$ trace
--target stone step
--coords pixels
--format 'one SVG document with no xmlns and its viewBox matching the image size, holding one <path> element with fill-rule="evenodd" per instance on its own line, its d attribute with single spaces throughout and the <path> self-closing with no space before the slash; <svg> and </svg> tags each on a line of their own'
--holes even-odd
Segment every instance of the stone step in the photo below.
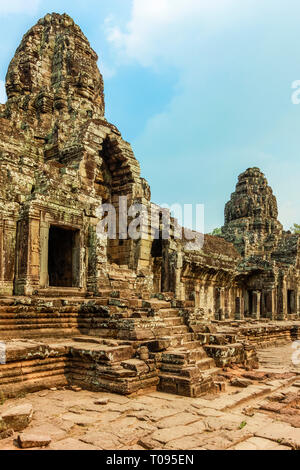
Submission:
<svg viewBox="0 0 300 470">
<path fill-rule="evenodd" d="M 195 361 L 197 362 L 203 359 L 207 359 L 207 357 L 208 357 L 206 352 L 202 347 L 198 347 L 200 348 L 197 348 L 189 350 L 189 361 Z"/>
<path fill-rule="evenodd" d="M 114 290 L 110 288 L 105 288 L 107 289 L 102 289 L 98 290 L 97 295 L 101 297 L 118 298 L 123 298 L 127 300 L 134 299 L 138 299 L 138 295 L 135 290 L 129 289 L 119 289 Z"/>
<path fill-rule="evenodd" d="M 50 288 L 42 289 L 38 289 L 37 291 L 37 295 L 44 297 L 85 297 L 86 293 L 87 292 L 83 289 L 77 288 L 71 288 L 48 287 Z"/>
<path fill-rule="evenodd" d="M 107 289 L 100 289 L 97 291 L 97 295 L 99 295 L 101 297 L 110 297 L 112 296 L 118 298 L 120 295 L 120 291 L 114 291 L 110 288 L 105 288 Z M 114 294 L 116 295 L 111 295 Z"/>
<path fill-rule="evenodd" d="M 126 282 L 128 281 L 123 281 L 119 280 L 121 281 L 111 281 L 111 286 L 112 290 L 133 290 L 134 288 L 134 282 L 133 284 Z"/>
<path fill-rule="evenodd" d="M 209 344 L 222 345 L 231 344 L 236 343 L 237 339 L 237 335 L 224 333 L 198 333 L 197 336 L 199 340 L 203 340 L 203 342 L 207 341 L 207 339 L 209 340 Z"/>
<path fill-rule="evenodd" d="M 201 359 L 202 360 L 196 362 L 197 366 L 199 369 L 201 371 L 214 369 L 216 365 L 215 366 L 215 361 L 211 358 L 207 358 L 208 357 Z"/>
<path fill-rule="evenodd" d="M 195 363 L 200 361 L 204 359 L 208 359 L 211 360 L 207 355 L 206 351 L 202 347 L 195 349 L 190 350 L 180 347 L 176 349 L 170 349 L 163 353 L 162 358 L 163 363 L 167 362 L 176 363 L 191 363 L 191 362 Z"/>
<path fill-rule="evenodd" d="M 164 320 L 165 324 L 168 326 L 186 326 L 182 317 L 165 317 Z"/>
<path fill-rule="evenodd" d="M 165 292 L 161 293 L 155 293 L 151 295 L 151 298 L 155 298 L 161 300 L 170 301 L 174 299 L 175 294 L 172 292 Z"/>
<path fill-rule="evenodd" d="M 173 376 L 174 377 L 176 376 L 179 380 L 183 378 L 186 379 L 184 380 L 191 378 L 200 380 L 199 379 L 201 378 L 201 374 L 199 369 L 194 365 L 185 364 L 183 365 L 172 363 L 162 363 L 160 369 L 160 371 L 159 375 L 162 374 L 169 374 Z"/>
<path fill-rule="evenodd" d="M 172 307 L 175 308 L 191 308 L 195 307 L 195 303 L 194 301 L 186 300 L 173 300 L 172 303 Z"/>
<path fill-rule="evenodd" d="M 200 377 L 183 376 L 179 376 L 170 372 L 164 372 L 159 374 L 159 382 L 158 389 L 163 392 L 175 394 L 183 396 L 192 397 L 200 397 L 206 393 L 213 392 L 215 389 L 214 383 L 212 379 L 209 375 Z"/>
<path fill-rule="evenodd" d="M 189 350 L 198 349 L 198 348 L 202 348 L 203 346 L 202 342 L 197 340 L 191 340 L 193 341 L 189 341 L 183 344 L 183 347 Z"/>
<path fill-rule="evenodd" d="M 174 364 L 187 365 L 189 357 L 188 352 L 189 351 L 182 351 L 179 349 L 171 350 L 173 349 L 169 350 L 168 350 L 162 354 L 161 360 L 163 364 Z"/>
<path fill-rule="evenodd" d="M 130 301 L 126 299 L 118 298 L 110 298 L 108 301 L 108 305 L 122 308 L 128 308 L 130 304 Z"/>
<path fill-rule="evenodd" d="M 233 363 L 243 363 L 244 357 L 243 358 L 244 350 L 244 346 L 240 343 L 235 343 L 227 345 L 214 345 L 210 344 L 204 346 L 205 351 L 207 352 L 208 356 L 214 359 L 218 367 L 223 367 L 231 365 Z"/>
<path fill-rule="evenodd" d="M 120 275 L 122 275 L 135 278 L 136 276 L 136 272 L 128 268 L 128 266 L 112 265 L 111 264 L 109 271 L 109 276 Z"/>
<path fill-rule="evenodd" d="M 131 299 L 129 299 L 129 306 L 132 308 L 137 308 L 142 309 L 143 307 L 144 300 L 143 299 L 133 298 Z"/>
<path fill-rule="evenodd" d="M 172 335 L 188 333 L 189 331 L 188 327 L 185 325 L 181 325 L 177 326 L 167 326 L 167 330 L 170 331 L 170 335 Z"/>
<path fill-rule="evenodd" d="M 174 308 L 163 308 L 159 310 L 158 314 L 163 318 L 174 317 L 178 315 L 178 309 Z"/>
<path fill-rule="evenodd" d="M 187 333 L 183 334 L 180 334 L 166 335 L 160 338 L 163 340 L 169 341 L 170 347 L 184 346 L 183 345 L 183 344 L 192 340 L 193 336 L 193 334 L 191 333 Z"/>
<path fill-rule="evenodd" d="M 220 373 L 220 368 L 214 365 L 214 366 L 208 369 L 202 371 L 202 376 L 205 377 L 212 377 L 210 378 L 215 379 Z"/>
<path fill-rule="evenodd" d="M 149 308 L 157 312 L 161 310 L 162 309 L 167 309 L 171 307 L 171 302 L 163 301 L 161 301 L 157 299 L 150 299 L 143 302 L 143 307 L 145 308 Z"/>
</svg>

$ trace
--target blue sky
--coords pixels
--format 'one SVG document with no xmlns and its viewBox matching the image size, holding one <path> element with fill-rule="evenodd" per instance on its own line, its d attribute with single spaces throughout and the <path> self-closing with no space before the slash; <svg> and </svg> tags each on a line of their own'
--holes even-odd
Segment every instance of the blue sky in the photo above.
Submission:
<svg viewBox="0 0 300 470">
<path fill-rule="evenodd" d="M 159 204 L 205 204 L 205 230 L 209 231 L 223 224 L 224 206 L 234 189 L 238 174 L 251 166 L 259 166 L 266 175 L 278 199 L 280 220 L 287 229 L 295 222 L 300 223 L 300 106 L 292 103 L 292 83 L 300 78 L 300 0 L 150 0 L 53 0 L 0 0 L 0 101 L 5 102 L 3 84 L 8 64 L 24 33 L 42 16 L 49 12 L 69 13 L 81 27 L 99 56 L 99 66 L 105 79 L 106 117 L 119 127 L 125 139 L 131 142 L 136 156 L 141 163 L 142 175 L 150 182 L 153 201 Z"/>
</svg>

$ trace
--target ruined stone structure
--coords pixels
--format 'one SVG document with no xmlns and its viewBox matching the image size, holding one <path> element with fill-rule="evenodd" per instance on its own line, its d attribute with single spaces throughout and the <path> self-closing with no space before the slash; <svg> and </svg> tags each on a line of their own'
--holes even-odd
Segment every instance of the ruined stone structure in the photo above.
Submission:
<svg viewBox="0 0 300 470">
<path fill-rule="evenodd" d="M 257 364 L 255 344 L 289 340 L 298 337 L 298 319 L 300 312 L 300 281 L 299 236 L 284 232 L 277 218 L 277 203 L 264 175 L 255 167 L 240 175 L 237 187 L 225 209 L 225 222 L 221 237 L 206 235 L 201 249 L 191 248 L 188 242 L 175 236 L 179 224 L 171 217 L 171 237 L 164 240 L 161 214 L 165 211 L 152 204 L 149 184 L 140 176 L 140 168 L 129 143 L 125 142 L 117 129 L 105 119 L 103 80 L 97 66 L 97 56 L 80 29 L 68 15 L 51 14 L 44 17 L 25 35 L 9 67 L 6 79 L 7 103 L 0 108 L 0 340 L 5 342 L 5 364 L 0 365 L 0 391 L 12 396 L 21 391 L 72 383 L 90 389 L 132 394 L 154 387 L 177 394 L 196 396 L 223 388 L 218 379 L 218 368 L 235 363 L 254 368 Z M 142 204 L 148 214 L 155 209 L 158 215 L 157 229 L 161 239 L 154 239 L 153 228 L 148 223 L 141 229 L 149 236 L 137 240 L 129 238 L 118 230 L 115 240 L 98 236 L 99 205 L 110 202 L 116 210 L 116 221 L 123 212 L 120 196 L 127 196 L 127 206 Z"/>
</svg>

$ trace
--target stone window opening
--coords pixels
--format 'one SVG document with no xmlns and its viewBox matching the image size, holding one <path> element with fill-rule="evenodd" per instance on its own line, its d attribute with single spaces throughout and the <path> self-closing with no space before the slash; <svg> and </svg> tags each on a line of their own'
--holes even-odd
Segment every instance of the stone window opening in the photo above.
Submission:
<svg viewBox="0 0 300 470">
<path fill-rule="evenodd" d="M 80 271 L 80 250 L 79 241 L 80 231 L 68 228 L 51 225 L 49 231 L 48 256 L 48 265 L 49 287 L 79 287 Z"/>
</svg>

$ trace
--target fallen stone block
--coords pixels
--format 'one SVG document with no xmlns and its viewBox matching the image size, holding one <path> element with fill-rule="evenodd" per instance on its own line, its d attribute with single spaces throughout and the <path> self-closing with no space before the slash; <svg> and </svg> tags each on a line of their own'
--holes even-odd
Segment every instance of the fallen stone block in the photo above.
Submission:
<svg viewBox="0 0 300 470">
<path fill-rule="evenodd" d="M 249 380 L 237 377 L 231 379 L 230 384 L 233 386 L 241 388 L 246 388 L 251 385 L 252 385 L 252 382 Z"/>
<path fill-rule="evenodd" d="M 25 405 L 20 405 L 9 409 L 2 414 L 2 419 L 5 423 L 8 428 L 12 428 L 15 431 L 21 431 L 27 427 L 30 423 L 32 419 L 33 413 L 33 408 L 31 404 L 23 404 Z"/>
<path fill-rule="evenodd" d="M 18 436 L 18 442 L 19 446 L 23 449 L 35 448 L 48 446 L 51 442 L 52 441 L 50 437 L 45 435 L 45 436 L 39 434 L 23 433 Z"/>
<path fill-rule="evenodd" d="M 94 403 L 94 404 L 99 405 L 105 405 L 109 403 L 109 400 L 105 398 L 101 398 L 103 399 L 97 399 Z"/>
</svg>

